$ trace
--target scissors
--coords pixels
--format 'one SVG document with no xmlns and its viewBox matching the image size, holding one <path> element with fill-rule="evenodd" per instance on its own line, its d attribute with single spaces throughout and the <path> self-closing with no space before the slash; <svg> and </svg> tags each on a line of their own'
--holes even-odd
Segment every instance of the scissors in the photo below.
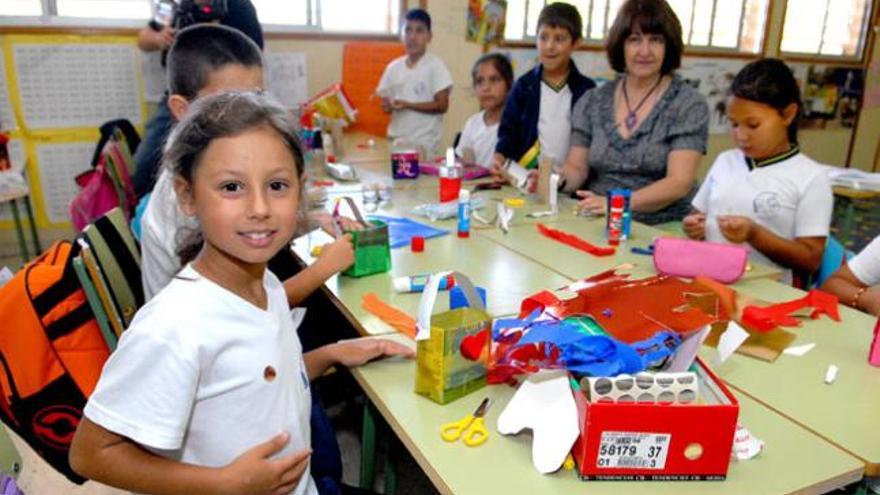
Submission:
<svg viewBox="0 0 880 495">
<path fill-rule="evenodd" d="M 482 401 L 473 414 L 468 415 L 458 421 L 445 424 L 441 428 L 441 437 L 448 442 L 453 442 L 462 437 L 465 444 L 470 447 L 475 447 L 480 445 L 488 439 L 488 433 L 483 418 L 491 404 L 491 400 L 487 397 Z"/>
</svg>

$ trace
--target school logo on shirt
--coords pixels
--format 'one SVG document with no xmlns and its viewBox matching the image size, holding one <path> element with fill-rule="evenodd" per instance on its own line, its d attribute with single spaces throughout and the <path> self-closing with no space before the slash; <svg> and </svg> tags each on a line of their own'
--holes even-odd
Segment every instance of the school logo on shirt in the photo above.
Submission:
<svg viewBox="0 0 880 495">
<path fill-rule="evenodd" d="M 767 219 L 775 217 L 781 209 L 782 205 L 777 193 L 769 191 L 765 191 L 758 194 L 753 201 L 753 208 L 757 217 Z"/>
</svg>

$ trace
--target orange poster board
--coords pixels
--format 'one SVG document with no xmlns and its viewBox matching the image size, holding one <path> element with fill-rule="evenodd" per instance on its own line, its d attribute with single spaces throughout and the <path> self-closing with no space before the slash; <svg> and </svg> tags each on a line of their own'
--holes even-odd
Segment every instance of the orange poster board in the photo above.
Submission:
<svg viewBox="0 0 880 495">
<path fill-rule="evenodd" d="M 353 105 L 358 109 L 357 120 L 349 129 L 353 131 L 360 131 L 379 136 L 385 136 L 390 116 L 381 110 L 380 100 L 374 93 L 383 72 L 389 62 L 405 53 L 402 43 L 378 42 L 349 42 L 344 45 L 342 83 Z"/>
</svg>

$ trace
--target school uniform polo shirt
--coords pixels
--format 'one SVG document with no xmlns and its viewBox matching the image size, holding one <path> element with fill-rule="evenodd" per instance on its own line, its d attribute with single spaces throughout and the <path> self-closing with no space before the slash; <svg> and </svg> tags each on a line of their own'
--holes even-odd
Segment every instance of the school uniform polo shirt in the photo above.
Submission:
<svg viewBox="0 0 880 495">
<path fill-rule="evenodd" d="M 706 214 L 706 241 L 729 243 L 720 231 L 717 220 L 719 216 L 739 215 L 748 217 L 777 235 L 786 239 L 794 239 L 800 237 L 824 237 L 828 236 L 833 204 L 832 192 L 824 167 L 799 151 L 759 163 L 749 163 L 741 150 L 735 149 L 720 153 L 692 202 L 693 207 Z M 785 283 L 791 283 L 792 271 L 772 261 L 765 255 L 751 248 L 750 259 L 783 269 Z"/>
<path fill-rule="evenodd" d="M 554 171 L 560 173 L 569 150 L 571 126 L 572 93 L 567 83 L 560 87 L 553 87 L 548 82 L 541 80 L 540 101 L 538 124 L 538 134 L 540 145 L 540 153 L 541 159 L 551 159 L 554 164 Z"/>
</svg>

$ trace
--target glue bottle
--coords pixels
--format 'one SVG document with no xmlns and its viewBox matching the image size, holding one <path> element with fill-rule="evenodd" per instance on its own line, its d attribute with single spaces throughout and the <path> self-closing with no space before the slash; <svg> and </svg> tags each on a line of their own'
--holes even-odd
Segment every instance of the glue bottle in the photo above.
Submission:
<svg viewBox="0 0 880 495">
<path fill-rule="evenodd" d="M 470 234 L 470 192 L 466 189 L 460 189 L 458 196 L 458 221 L 457 234 L 459 238 L 468 238 Z"/>
<path fill-rule="evenodd" d="M 446 160 L 444 166 L 440 167 L 439 172 L 440 187 L 439 188 L 439 198 L 440 202 L 453 201 L 458 197 L 462 182 L 462 169 L 456 165 L 454 150 L 451 147 L 446 150 Z"/>
</svg>

